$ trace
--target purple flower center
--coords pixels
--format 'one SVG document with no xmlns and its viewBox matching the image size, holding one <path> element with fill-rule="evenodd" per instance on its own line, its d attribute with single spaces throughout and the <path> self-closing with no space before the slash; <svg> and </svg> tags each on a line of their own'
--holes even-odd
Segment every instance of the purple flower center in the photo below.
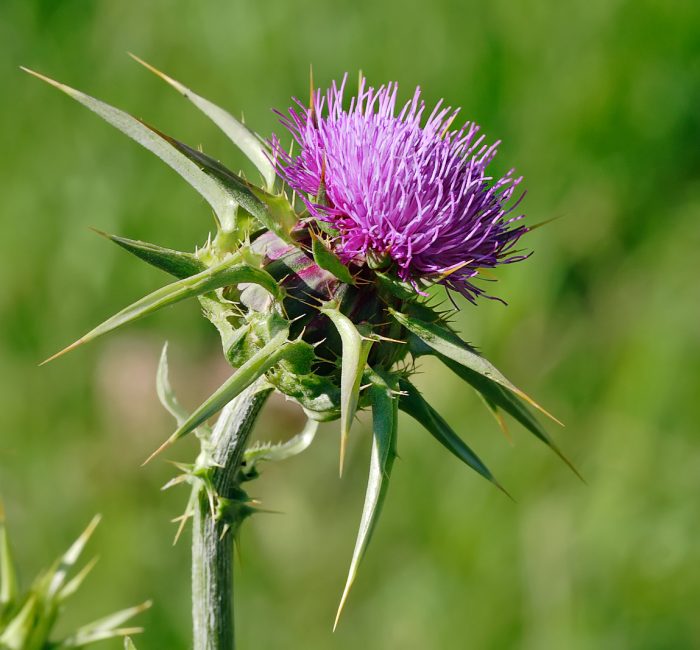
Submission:
<svg viewBox="0 0 700 650">
<path fill-rule="evenodd" d="M 278 171 L 291 188 L 299 192 L 312 218 L 332 224 L 339 234 L 333 245 L 344 262 L 364 263 L 369 258 L 391 261 L 400 279 L 416 284 L 421 280 L 436 281 L 456 290 L 472 301 L 484 291 L 471 282 L 480 269 L 523 259 L 526 255 L 512 253 L 513 246 L 528 228 L 511 225 L 523 216 L 509 216 L 519 201 L 507 206 L 522 178 L 515 178 L 512 170 L 497 180 L 487 174 L 486 168 L 496 154 L 498 143 L 486 145 L 477 125 L 467 122 L 459 130 L 449 130 L 459 111 L 437 104 L 421 127 L 426 107 L 418 89 L 397 114 L 396 100 L 398 85 L 392 82 L 375 90 L 361 81 L 357 96 L 351 98 L 348 110 L 342 107 L 347 74 L 339 87 L 334 83 L 324 96 L 317 90 L 312 111 L 298 101 L 280 120 L 301 148 L 295 156 L 283 151 L 277 139 L 272 140 Z"/>
</svg>

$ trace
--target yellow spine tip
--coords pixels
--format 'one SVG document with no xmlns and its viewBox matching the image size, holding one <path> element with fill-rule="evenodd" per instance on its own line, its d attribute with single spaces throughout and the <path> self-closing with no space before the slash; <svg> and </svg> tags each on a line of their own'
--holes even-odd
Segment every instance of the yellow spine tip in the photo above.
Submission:
<svg viewBox="0 0 700 650">
<path fill-rule="evenodd" d="M 84 339 L 80 339 L 58 352 L 38 364 L 40 367 L 45 365 L 51 362 L 73 350 L 85 342 Z"/>
<path fill-rule="evenodd" d="M 170 437 L 152 453 L 146 459 L 142 464 L 141 467 L 145 466 L 150 462 L 158 455 L 167 448 L 174 442 Z"/>
</svg>

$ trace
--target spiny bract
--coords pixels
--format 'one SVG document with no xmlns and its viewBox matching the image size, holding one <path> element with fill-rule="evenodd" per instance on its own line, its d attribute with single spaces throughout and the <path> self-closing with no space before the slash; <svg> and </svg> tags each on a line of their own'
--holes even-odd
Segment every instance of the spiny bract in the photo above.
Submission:
<svg viewBox="0 0 700 650">
<path fill-rule="evenodd" d="M 456 112 L 438 106 L 422 125 L 424 108 L 418 92 L 396 115 L 396 84 L 370 89 L 363 79 L 348 109 L 343 108 L 344 83 L 324 95 L 313 91 L 309 109 L 298 103 L 282 121 L 298 143 L 298 153 L 283 151 L 277 139 L 262 140 L 233 116 L 151 66 L 144 64 L 207 114 L 256 166 L 262 182 L 254 184 L 205 154 L 167 136 L 122 111 L 36 73 L 32 73 L 65 92 L 162 159 L 200 193 L 215 212 L 217 233 L 192 254 L 113 235 L 105 235 L 129 252 L 176 277 L 175 281 L 129 306 L 85 335 L 67 350 L 178 301 L 197 296 L 204 314 L 220 332 L 225 357 L 238 370 L 207 400 L 190 415 L 176 402 L 167 380 L 167 359 L 164 351 L 159 372 L 159 398 L 178 421 L 178 428 L 160 450 L 193 431 L 201 438 L 202 452 L 194 465 L 181 465 L 183 474 L 170 483 L 194 483 L 193 495 L 180 525 L 186 521 L 199 490 L 204 490 L 217 517 L 233 532 L 256 507 L 242 488 L 226 496 L 217 494 L 213 479 L 215 434 L 205 422 L 247 390 L 276 390 L 298 403 L 310 419 L 305 431 L 285 445 L 253 448 L 246 453 L 238 477 L 238 484 L 257 476 L 256 462 L 285 458 L 306 448 L 312 442 L 319 421 L 341 419 L 341 467 L 346 441 L 356 410 L 368 407 L 372 411 L 373 445 L 367 495 L 350 571 L 341 602 L 342 607 L 381 510 L 396 453 L 397 411 L 402 409 L 459 459 L 500 488 L 489 469 L 422 396 L 409 380 L 417 358 L 433 354 L 477 391 L 503 427 L 504 411 L 556 451 L 560 452 L 524 403 L 543 410 L 454 332 L 443 314 L 430 304 L 426 292 L 434 283 L 448 286 L 472 300 L 483 292 L 473 283 L 480 268 L 523 258 L 512 247 L 527 228 L 512 225 L 520 217 L 508 217 L 515 205 L 507 205 L 519 181 L 510 173 L 499 180 L 490 179 L 485 169 L 497 149 L 483 144 L 473 124 L 450 130 Z"/>
</svg>

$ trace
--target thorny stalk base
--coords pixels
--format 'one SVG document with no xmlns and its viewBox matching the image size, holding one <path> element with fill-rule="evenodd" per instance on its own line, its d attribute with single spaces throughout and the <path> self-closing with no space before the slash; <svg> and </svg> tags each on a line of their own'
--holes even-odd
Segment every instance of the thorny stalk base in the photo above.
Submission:
<svg viewBox="0 0 700 650">
<path fill-rule="evenodd" d="M 233 599 L 233 553 L 234 535 L 241 518 L 225 520 L 213 512 L 206 490 L 203 486 L 199 492 L 194 511 L 192 549 L 192 603 L 194 642 L 194 650 L 232 650 L 235 645 Z M 239 469 L 243 454 L 259 412 L 272 389 L 256 383 L 230 403 L 223 412 L 212 439 L 212 454 L 215 467 L 212 483 L 218 499 L 235 501 L 239 487 Z"/>
</svg>

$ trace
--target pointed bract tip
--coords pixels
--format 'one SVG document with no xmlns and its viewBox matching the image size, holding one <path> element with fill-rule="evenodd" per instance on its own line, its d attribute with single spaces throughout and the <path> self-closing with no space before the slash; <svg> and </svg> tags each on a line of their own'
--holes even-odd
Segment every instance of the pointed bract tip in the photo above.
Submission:
<svg viewBox="0 0 700 650">
<path fill-rule="evenodd" d="M 134 54 L 130 52 L 126 52 L 131 58 L 167 83 L 182 94 L 186 96 L 188 93 L 188 88 L 155 67 Z"/>
<path fill-rule="evenodd" d="M 89 523 L 85 530 L 81 534 L 79 538 L 86 540 L 90 538 L 99 524 L 102 518 L 102 514 L 96 514 Z"/>
<path fill-rule="evenodd" d="M 163 451 L 172 445 L 176 440 L 172 438 L 173 437 L 169 438 L 162 444 L 152 453 L 148 457 L 142 464 L 141 468 L 149 463 L 158 455 Z"/>
<path fill-rule="evenodd" d="M 517 388 L 511 391 L 513 392 L 528 403 L 534 408 L 540 411 L 544 415 L 560 426 L 565 427 L 564 423 L 548 411 L 528 395 L 521 390 Z"/>
<path fill-rule="evenodd" d="M 583 484 L 587 486 L 588 484 L 586 480 L 578 470 L 574 464 L 565 456 L 561 452 L 557 452 L 560 457 L 574 473 L 577 477 Z"/>
<path fill-rule="evenodd" d="M 517 502 L 513 496 L 494 478 L 492 478 L 491 481 L 504 495 L 514 503 L 518 503 Z"/>
<path fill-rule="evenodd" d="M 336 630 L 341 616 L 351 587 L 352 585 L 352 581 L 348 581 L 346 585 L 342 596 L 340 601 L 336 615 L 333 626 L 333 632 L 337 631 Z"/>
<path fill-rule="evenodd" d="M 514 443 L 509 431 L 508 427 L 507 422 L 501 413 L 495 411 L 494 416 L 499 427 L 501 431 L 512 447 Z"/>
<path fill-rule="evenodd" d="M 38 72 L 24 66 L 20 66 L 20 69 L 29 74 L 59 89 L 65 92 L 69 93 L 73 90 L 71 88 L 57 81 Z"/>
<path fill-rule="evenodd" d="M 147 610 L 151 608 L 153 604 L 153 601 L 149 599 L 141 604 L 136 606 L 134 609 L 138 612 L 142 612 Z"/>
<path fill-rule="evenodd" d="M 546 443 L 554 452 L 569 468 L 578 478 L 584 485 L 588 485 L 586 481 L 573 463 L 559 448 L 552 440 L 547 440 Z"/>
<path fill-rule="evenodd" d="M 159 76 L 163 74 L 153 66 L 135 54 L 127 50 L 127 55 L 135 61 L 146 68 Z"/>
<path fill-rule="evenodd" d="M 45 365 L 70 352 L 86 342 L 84 338 L 81 338 L 76 341 L 38 364 L 40 367 Z"/>
<path fill-rule="evenodd" d="M 110 235 L 104 231 L 92 226 L 87 226 L 89 230 L 98 235 L 105 238 L 111 238 L 111 235 Z"/>
</svg>

